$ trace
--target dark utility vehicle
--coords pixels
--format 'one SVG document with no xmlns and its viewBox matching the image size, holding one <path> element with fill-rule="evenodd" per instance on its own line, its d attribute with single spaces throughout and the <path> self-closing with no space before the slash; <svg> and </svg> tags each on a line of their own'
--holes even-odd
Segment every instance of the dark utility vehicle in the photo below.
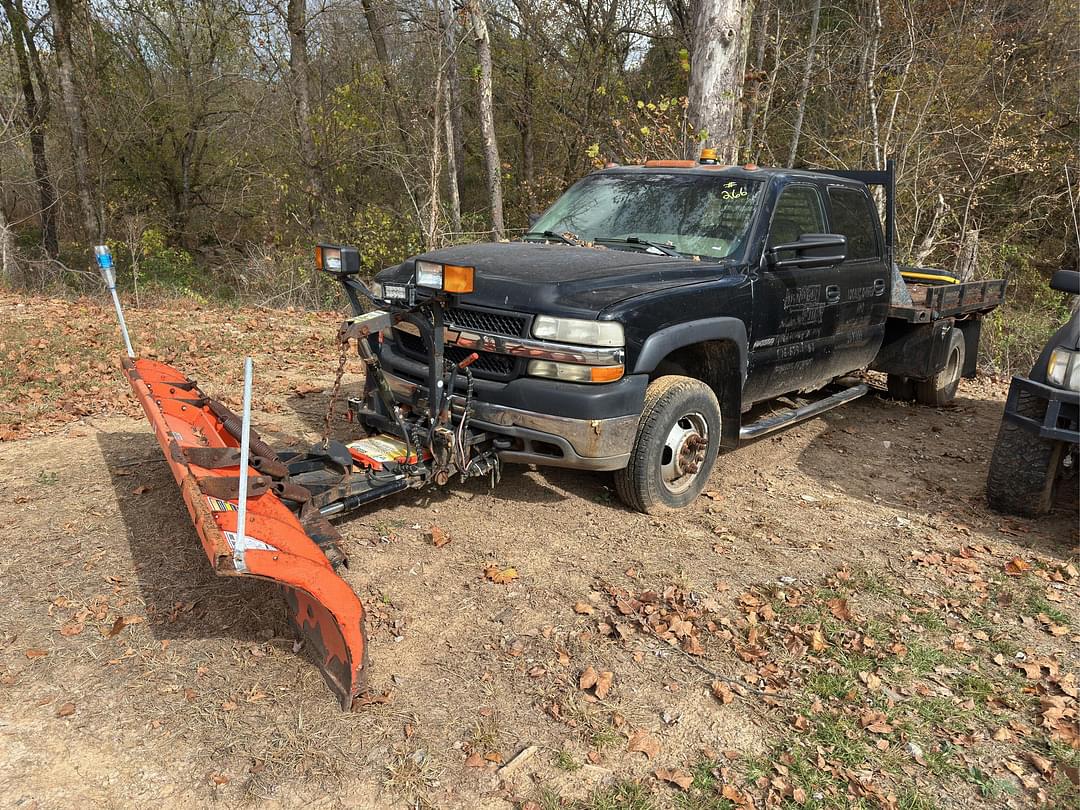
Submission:
<svg viewBox="0 0 1080 810">
<path fill-rule="evenodd" d="M 382 306 L 409 306 L 428 296 L 445 301 L 444 363 L 462 363 L 477 353 L 469 375 L 459 374 L 433 400 L 459 407 L 468 395 L 471 427 L 486 434 L 500 460 L 613 472 L 619 498 L 638 511 L 685 506 L 703 490 L 718 452 L 865 395 L 868 385 L 844 377 L 867 367 L 887 373 L 891 393 L 934 406 L 951 402 L 961 376 L 974 374 L 982 316 L 1003 300 L 1004 282 L 906 284 L 902 272 L 934 282 L 940 274 L 893 264 L 893 172 L 828 172 L 717 166 L 712 161 L 651 161 L 639 166 L 615 166 L 593 173 L 566 191 L 519 241 L 447 247 L 417 256 L 379 273 L 374 296 Z M 444 381 L 428 367 L 430 330 L 401 319 L 375 347 L 395 401 L 411 413 Z M 352 404 L 362 422 L 394 423 L 370 374 L 366 398 Z M 817 398 L 753 420 L 755 404 L 807 392 L 821 392 Z M 883 185 L 887 212 L 884 231 L 868 185 Z M 469 277 L 468 291 L 456 295 L 453 279 Z"/>
<path fill-rule="evenodd" d="M 1071 317 L 1049 340 L 1028 376 L 1013 376 L 988 476 L 987 494 L 989 505 L 1001 511 L 1035 517 L 1046 512 L 1052 507 L 1056 485 L 1066 470 L 1076 470 L 1080 440 L 1080 309 L 1074 308 Z M 1052 278 L 1050 288 L 1075 295 L 1080 294 L 1080 271 L 1059 270 Z"/>
</svg>

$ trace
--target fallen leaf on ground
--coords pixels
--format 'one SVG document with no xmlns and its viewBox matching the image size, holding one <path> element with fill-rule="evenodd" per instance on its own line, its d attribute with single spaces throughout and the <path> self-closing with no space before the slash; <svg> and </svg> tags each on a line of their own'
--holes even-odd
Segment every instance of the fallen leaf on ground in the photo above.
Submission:
<svg viewBox="0 0 1080 810">
<path fill-rule="evenodd" d="M 604 671 L 597 677 L 595 693 L 598 698 L 604 699 L 608 693 L 613 683 L 613 672 L 609 671 Z"/>
<path fill-rule="evenodd" d="M 723 704 L 730 704 L 734 698 L 734 694 L 728 685 L 722 681 L 716 680 L 711 685 L 711 693 Z"/>
<path fill-rule="evenodd" d="M 848 605 L 847 600 L 842 598 L 829 599 L 827 603 L 832 614 L 837 618 L 845 621 L 849 621 L 853 618 Z"/>
<path fill-rule="evenodd" d="M 140 485 L 133 490 L 133 494 L 137 495 L 141 495 L 151 491 L 152 487 L 148 485 Z"/>
<path fill-rule="evenodd" d="M 465 767 L 479 768 L 484 767 L 485 762 L 482 756 L 478 753 L 474 752 L 468 756 L 464 762 Z"/>
<path fill-rule="evenodd" d="M 492 762 L 500 766 L 504 761 L 503 755 L 497 751 L 490 751 L 483 754 L 483 759 L 489 762 Z"/>
<path fill-rule="evenodd" d="M 130 625 L 139 623 L 143 621 L 143 617 L 137 615 L 119 616 L 105 636 L 110 637 L 114 637 L 125 627 Z"/>
<path fill-rule="evenodd" d="M 583 615 L 590 615 L 595 612 L 595 608 L 587 602 L 581 601 L 575 603 L 574 608 L 574 612 Z"/>
<path fill-rule="evenodd" d="M 1053 763 L 1048 759 L 1034 752 L 1027 752 L 1026 756 L 1029 762 L 1039 771 L 1044 775 L 1050 774 L 1053 769 Z"/>
<path fill-rule="evenodd" d="M 26 650 L 25 657 L 29 659 L 40 658 L 48 656 L 48 651 L 40 649 L 31 648 Z"/>
<path fill-rule="evenodd" d="M 487 579 L 497 584 L 507 584 L 520 577 L 517 571 L 514 567 L 501 568 L 495 565 L 489 565 L 484 570 L 484 574 Z"/>
<path fill-rule="evenodd" d="M 585 690 L 594 686 L 597 682 L 599 676 L 594 667 L 590 665 L 582 672 L 579 678 L 579 689 Z"/>
<path fill-rule="evenodd" d="M 437 548 L 441 548 L 451 541 L 451 537 L 444 532 L 441 528 L 433 524 L 429 529 L 429 535 L 433 545 Z"/>
<path fill-rule="evenodd" d="M 1032 568 L 1031 564 L 1018 557 L 1014 557 L 1005 564 L 1004 570 L 1007 575 L 1014 576 L 1019 576 Z"/>
<path fill-rule="evenodd" d="M 60 634 L 67 637 L 70 637 L 78 635 L 83 632 L 84 626 L 83 622 L 77 622 L 73 621 L 67 623 L 60 628 Z"/>
<path fill-rule="evenodd" d="M 654 771 L 654 775 L 657 779 L 674 784 L 683 790 L 688 790 L 693 782 L 693 776 L 682 770 L 661 768 Z"/>
<path fill-rule="evenodd" d="M 628 752 L 639 752 L 645 754 L 647 758 L 651 760 L 659 754 L 661 747 L 659 742 L 645 729 L 638 729 L 631 734 L 628 743 Z"/>
<path fill-rule="evenodd" d="M 75 704 L 71 702 L 67 702 L 60 706 L 57 712 L 57 717 L 67 717 L 73 715 L 76 710 Z"/>
</svg>

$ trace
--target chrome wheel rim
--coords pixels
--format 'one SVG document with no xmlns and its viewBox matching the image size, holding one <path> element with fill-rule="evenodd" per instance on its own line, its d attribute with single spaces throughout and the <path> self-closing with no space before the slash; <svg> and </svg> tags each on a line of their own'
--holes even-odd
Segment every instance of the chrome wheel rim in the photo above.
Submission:
<svg viewBox="0 0 1080 810">
<path fill-rule="evenodd" d="M 673 494 L 679 494 L 690 488 L 702 470 L 709 446 L 709 432 L 708 423 L 702 414 L 694 412 L 684 415 L 676 420 L 666 438 L 662 449 L 660 464 L 661 480 L 666 489 Z"/>
</svg>

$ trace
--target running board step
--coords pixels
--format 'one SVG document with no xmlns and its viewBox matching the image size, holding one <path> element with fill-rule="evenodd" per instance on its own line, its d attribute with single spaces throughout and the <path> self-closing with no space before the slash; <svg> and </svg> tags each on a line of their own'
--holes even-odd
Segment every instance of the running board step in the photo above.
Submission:
<svg viewBox="0 0 1080 810">
<path fill-rule="evenodd" d="M 754 439 L 807 420 L 859 398 L 868 393 L 870 389 L 867 384 L 862 383 L 843 390 L 810 404 L 775 415 L 764 418 L 740 429 L 740 440 Z"/>
</svg>

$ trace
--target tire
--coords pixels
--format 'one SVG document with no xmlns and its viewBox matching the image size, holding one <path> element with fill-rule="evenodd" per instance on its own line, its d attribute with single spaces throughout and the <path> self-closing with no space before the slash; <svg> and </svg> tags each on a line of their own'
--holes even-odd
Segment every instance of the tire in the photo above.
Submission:
<svg viewBox="0 0 1080 810">
<path fill-rule="evenodd" d="M 645 513 L 684 507 L 693 501 L 705 487 L 719 451 L 722 420 L 719 404 L 713 391 L 705 384 L 689 377 L 673 375 L 660 377 L 651 383 L 647 390 L 628 467 L 615 472 L 615 487 L 620 500 L 630 508 Z"/>
<path fill-rule="evenodd" d="M 887 374 L 887 390 L 890 398 L 903 401 L 911 401 L 915 399 L 915 382 L 909 378 L 900 375 L 892 374 Z"/>
<path fill-rule="evenodd" d="M 915 398 L 920 404 L 938 407 L 949 405 L 954 399 L 959 386 L 966 354 L 964 337 L 960 330 L 954 327 L 950 329 L 947 339 L 948 343 L 945 366 L 936 375 L 925 381 L 914 382 Z"/>
<path fill-rule="evenodd" d="M 986 492 L 988 504 L 997 511 L 1034 518 L 1048 512 L 1052 504 L 1066 443 L 1044 439 L 1015 423 L 1003 418 L 990 462 Z M 1015 409 L 1019 415 L 1041 420 L 1045 414 L 1045 402 L 1027 393 L 1020 392 Z"/>
</svg>

